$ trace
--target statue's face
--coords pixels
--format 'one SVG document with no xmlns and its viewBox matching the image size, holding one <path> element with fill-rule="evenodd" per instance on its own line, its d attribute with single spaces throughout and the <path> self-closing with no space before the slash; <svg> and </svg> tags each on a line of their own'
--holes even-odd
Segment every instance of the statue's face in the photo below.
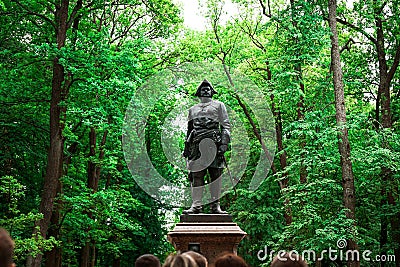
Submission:
<svg viewBox="0 0 400 267">
<path fill-rule="evenodd" d="M 205 87 L 201 87 L 200 90 L 200 96 L 203 97 L 212 97 L 212 92 L 211 87 L 207 86 L 203 86 Z"/>
</svg>

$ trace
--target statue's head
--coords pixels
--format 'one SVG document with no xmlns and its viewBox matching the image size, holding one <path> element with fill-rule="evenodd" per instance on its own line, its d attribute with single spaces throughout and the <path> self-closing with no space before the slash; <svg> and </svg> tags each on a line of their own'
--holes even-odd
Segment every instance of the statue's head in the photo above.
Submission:
<svg viewBox="0 0 400 267">
<path fill-rule="evenodd" d="M 215 94 L 217 93 L 212 86 L 210 82 L 205 79 L 204 79 L 200 85 L 199 85 L 195 94 L 195 96 L 202 97 L 210 97 L 210 98 Z"/>
</svg>

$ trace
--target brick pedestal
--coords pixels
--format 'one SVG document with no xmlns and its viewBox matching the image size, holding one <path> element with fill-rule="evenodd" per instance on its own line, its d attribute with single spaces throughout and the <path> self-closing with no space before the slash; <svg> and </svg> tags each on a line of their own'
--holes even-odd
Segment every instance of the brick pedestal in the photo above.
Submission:
<svg viewBox="0 0 400 267">
<path fill-rule="evenodd" d="M 246 236 L 246 233 L 240 229 L 238 225 L 232 221 L 232 216 L 227 214 L 195 214 L 191 215 L 181 215 L 180 221 L 171 232 L 168 233 L 168 239 L 173 245 L 177 251 L 182 252 L 189 250 L 198 251 L 206 257 L 210 265 L 212 266 L 217 256 L 218 256 L 225 252 L 236 253 L 239 242 Z"/>
</svg>

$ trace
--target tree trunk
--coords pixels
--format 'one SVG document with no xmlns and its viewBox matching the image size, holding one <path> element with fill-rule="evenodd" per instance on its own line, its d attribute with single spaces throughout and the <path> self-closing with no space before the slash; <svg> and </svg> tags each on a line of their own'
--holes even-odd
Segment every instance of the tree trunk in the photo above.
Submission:
<svg viewBox="0 0 400 267">
<path fill-rule="evenodd" d="M 377 31 L 376 43 L 375 44 L 378 58 L 379 72 L 379 83 L 376 108 L 377 119 L 381 118 L 381 124 L 384 129 L 392 129 L 391 104 L 390 85 L 396 70 L 399 64 L 400 52 L 400 45 L 398 45 L 394 59 L 393 64 L 389 70 L 385 49 L 385 41 L 381 15 L 382 11 L 382 8 L 377 8 L 375 12 L 375 23 Z M 387 191 L 388 185 L 393 184 L 393 174 L 392 170 L 384 166 L 381 171 L 382 175 L 382 194 L 386 195 L 387 201 L 383 200 L 382 204 L 388 203 L 391 205 L 395 206 L 396 202 L 393 196 L 398 194 L 397 186 L 391 187 L 393 191 Z M 391 230 L 393 243 L 400 244 L 400 213 L 395 213 L 390 219 Z M 388 222 L 387 218 L 382 218 L 381 223 L 381 235 L 380 242 L 381 250 L 386 244 L 388 239 L 387 236 L 387 228 Z M 400 247 L 393 248 L 396 259 L 400 259 Z M 382 145 L 386 148 L 390 147 L 385 141 Z M 400 266 L 400 261 L 396 261 L 396 267 Z M 384 267 L 384 263 L 380 265 Z M 386 253 L 383 250 L 382 253 Z"/>
<path fill-rule="evenodd" d="M 260 143 L 263 150 L 271 165 L 271 168 L 275 175 L 276 171 L 277 172 L 272 159 L 271 154 L 264 142 L 257 128 L 255 123 L 250 114 L 247 108 L 241 100 L 239 96 L 235 94 L 234 96 L 243 110 L 250 124 L 257 139 Z M 290 225 L 292 223 L 292 219 L 291 210 L 289 206 L 289 201 L 286 197 L 284 201 L 285 210 L 285 214 L 284 214 L 286 225 Z M 277 142 L 278 144 L 278 150 L 281 149 L 283 150 L 282 139 L 282 131 L 278 124 L 276 127 Z M 281 166 L 282 170 L 286 168 L 286 155 L 285 150 L 280 157 Z M 231 86 L 234 87 L 234 83 L 226 66 L 223 61 L 224 70 L 227 76 Z M 287 188 L 288 183 L 288 178 L 283 178 L 279 183 L 281 189 Z M 268 77 L 271 78 L 271 73 L 272 72 L 268 71 Z M 273 114 L 276 115 L 276 112 L 273 105 Z M 272 104 L 273 102 L 273 95 L 271 95 Z M 267 62 L 267 69 L 269 70 L 268 66 Z"/>
<path fill-rule="evenodd" d="M 93 162 L 93 158 L 95 157 L 96 153 L 96 132 L 93 126 L 90 128 L 89 137 L 89 151 L 88 158 L 90 159 L 88 163 L 87 176 L 88 174 L 87 181 L 87 187 L 91 189 L 93 193 L 97 191 L 97 186 L 96 167 L 96 163 Z M 83 267 L 89 267 L 90 259 L 91 244 L 91 240 L 87 240 L 84 247 L 82 248 L 81 255 L 80 266 Z M 90 212 L 86 214 L 92 219 L 93 219 L 93 214 Z M 92 230 L 90 228 L 86 230 L 88 231 Z"/>
<path fill-rule="evenodd" d="M 382 216 L 381 219 L 380 238 L 380 251 L 381 255 L 382 255 L 386 253 L 385 248 L 386 243 L 387 245 L 388 239 L 388 231 L 387 233 L 388 222 L 386 216 Z M 382 198 L 381 202 L 381 206 L 383 206 L 387 203 L 386 194 L 386 186 L 385 182 L 382 186 L 381 195 Z M 384 267 L 386 262 L 385 261 L 381 261 L 380 263 L 380 267 Z"/>
<path fill-rule="evenodd" d="M 336 19 L 336 9 L 337 5 L 336 0 L 329 0 L 329 24 L 331 31 L 331 60 L 333 75 L 335 98 L 336 120 L 339 131 L 338 136 L 338 141 L 342 173 L 343 197 L 344 206 L 347 210 L 345 216 L 349 219 L 355 220 L 355 205 L 356 201 L 355 194 L 354 178 L 352 168 L 352 163 L 350 157 L 350 146 L 348 138 L 348 133 L 346 123 L 346 116 L 344 94 L 343 75 L 340 60 Z M 357 244 L 351 237 L 348 241 L 348 250 L 357 250 L 358 248 Z M 360 267 L 360 262 L 352 259 L 348 259 L 347 266 L 352 267 Z"/>
<path fill-rule="evenodd" d="M 396 267 L 400 267 L 400 247 L 399 249 L 400 241 L 400 214 L 398 211 L 397 213 L 393 215 L 390 219 L 391 231 L 391 235 L 393 242 L 393 243 L 397 245 L 394 249 L 394 253 L 396 261 L 395 260 Z M 388 203 L 394 207 L 395 207 L 396 203 L 393 195 L 390 191 L 388 194 Z"/>
<path fill-rule="evenodd" d="M 302 67 L 301 62 L 297 61 L 295 64 L 294 68 L 297 73 L 296 78 L 299 84 L 300 92 L 299 99 L 297 105 L 297 118 L 299 122 L 304 121 L 304 97 L 305 89 L 304 84 L 302 80 L 303 79 L 302 74 Z M 307 182 L 307 174 L 305 165 L 304 161 L 305 157 L 304 148 L 306 144 L 305 141 L 305 135 L 303 134 L 298 138 L 301 140 L 299 145 L 301 150 L 300 155 L 301 161 L 299 173 L 300 173 L 300 182 L 304 184 Z M 296 19 L 294 16 L 294 12 L 296 12 L 295 2 L 294 0 L 290 0 L 291 10 L 291 20 L 293 27 L 298 29 L 298 24 Z M 301 58 L 301 51 L 297 49 L 296 53 L 296 58 Z M 298 37 L 294 37 L 294 43 L 298 46 Z"/>
<path fill-rule="evenodd" d="M 304 150 L 306 143 L 304 134 L 303 133 L 300 137 L 301 141 L 300 142 L 300 151 L 301 149 L 300 155 L 301 159 L 300 172 L 300 182 L 304 185 L 307 181 L 307 172 L 305 164 L 305 154 Z M 303 96 L 305 92 L 304 83 L 301 81 L 302 77 L 301 71 L 301 67 L 299 64 L 298 69 L 300 77 L 299 82 L 301 94 L 297 106 L 298 107 L 297 112 L 297 118 L 299 122 L 305 121 L 304 120 L 304 96 Z"/>
<path fill-rule="evenodd" d="M 305 163 L 305 155 L 304 148 L 306 145 L 306 138 L 304 134 L 303 133 L 300 137 L 300 156 L 301 160 L 300 169 L 300 183 L 305 184 L 307 181 L 307 171 Z M 297 120 L 300 122 L 304 121 L 304 83 L 300 80 L 302 79 L 301 70 L 301 65 L 298 65 L 297 71 L 299 71 L 300 79 L 299 77 L 300 91 L 301 93 L 299 101 L 297 104 Z"/>
<path fill-rule="evenodd" d="M 281 179 L 279 183 L 281 190 L 285 189 L 289 185 L 289 180 L 287 176 L 287 172 L 285 171 L 287 167 L 287 155 L 285 150 L 283 146 L 283 127 L 282 123 L 281 112 L 276 109 L 274 98 L 274 94 L 270 94 L 271 104 L 271 110 L 273 114 L 275 119 L 276 135 L 278 150 L 280 154 L 279 160 L 280 164 L 282 170 L 284 170 L 283 175 L 283 179 Z M 289 205 L 289 199 L 285 198 L 284 203 L 285 208 L 285 212 L 284 216 L 286 225 L 290 225 L 293 220 L 292 215 L 292 211 Z M 272 80 L 272 73 L 269 67 L 269 63 L 267 60 L 266 64 L 267 78 L 268 82 Z"/>
<path fill-rule="evenodd" d="M 82 248 L 81 253 L 80 267 L 89 267 L 90 251 L 90 243 L 88 242 L 86 242 L 84 247 Z"/>
<path fill-rule="evenodd" d="M 282 178 L 279 183 L 281 190 L 282 190 L 288 187 L 289 181 L 286 170 L 287 166 L 287 156 L 286 152 L 283 147 L 283 129 L 282 125 L 281 112 L 276 110 L 274 100 L 274 96 L 275 95 L 271 94 L 270 99 L 271 99 L 272 107 L 272 111 L 276 121 L 275 123 L 276 127 L 276 139 L 279 153 L 281 153 L 279 159 L 280 164 L 281 168 L 283 171 Z M 284 204 L 285 208 L 285 212 L 284 216 L 286 225 L 290 225 L 292 222 L 292 211 L 289 205 L 289 199 L 285 197 Z"/>
<path fill-rule="evenodd" d="M 52 236 L 57 240 L 59 240 L 60 234 L 60 211 L 62 203 L 61 200 L 58 200 L 54 208 L 55 208 L 52 215 L 48 232 L 48 236 Z M 45 252 L 45 266 L 48 267 L 61 267 L 61 247 L 57 246 L 52 248 L 52 250 Z M 61 183 L 62 182 L 58 181 L 57 191 L 57 195 L 62 192 L 61 191 Z"/>
<path fill-rule="evenodd" d="M 64 126 L 61 122 L 62 115 L 65 111 L 63 107 L 59 106 L 65 94 L 63 84 L 65 79 L 64 68 L 59 62 L 59 60 L 56 56 L 53 61 L 53 67 L 52 90 L 50 106 L 50 142 L 47 165 L 46 174 L 44 178 L 44 183 L 39 211 L 43 214 L 43 218 L 35 223 L 34 235 L 40 234 L 45 239 L 52 215 L 54 203 L 54 199 L 57 193 L 57 186 L 62 175 L 64 139 L 62 133 Z M 57 47 L 60 49 L 65 46 L 67 27 L 69 0 L 62 0 L 60 5 L 56 11 L 56 17 L 57 27 L 56 31 L 57 35 Z M 31 257 L 28 257 L 27 262 L 27 267 L 40 267 L 43 255 L 39 254 L 35 258 Z"/>
<path fill-rule="evenodd" d="M 93 161 L 93 158 L 96 156 L 97 136 L 95 128 L 91 126 L 89 134 L 89 152 L 88 157 L 91 158 L 88 163 L 87 175 L 88 173 L 87 184 L 88 188 L 92 189 L 93 193 L 97 192 L 100 176 L 101 166 Z M 80 255 L 81 255 L 80 264 L 81 267 L 87 267 L 94 266 L 96 259 L 95 246 L 92 240 L 87 240 L 84 247 L 82 249 Z M 105 152 L 104 148 L 106 141 L 108 132 L 106 129 L 103 134 L 100 146 L 99 154 L 98 159 L 101 161 L 104 157 Z M 93 220 L 93 214 L 89 211 L 88 216 Z M 90 228 L 86 230 L 90 231 Z"/>
</svg>

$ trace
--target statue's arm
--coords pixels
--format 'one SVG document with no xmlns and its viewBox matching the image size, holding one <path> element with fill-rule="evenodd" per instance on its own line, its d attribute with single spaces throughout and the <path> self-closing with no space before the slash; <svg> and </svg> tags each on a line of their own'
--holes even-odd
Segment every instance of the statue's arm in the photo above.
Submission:
<svg viewBox="0 0 400 267">
<path fill-rule="evenodd" d="M 218 148 L 218 154 L 222 154 L 226 152 L 228 148 L 228 144 L 230 143 L 230 131 L 231 127 L 227 111 L 225 106 L 222 102 L 219 109 L 219 119 L 221 131 L 221 140 L 220 144 Z"/>
<path fill-rule="evenodd" d="M 191 117 L 191 110 L 189 110 L 188 122 L 187 127 L 187 131 L 184 145 L 185 143 L 183 155 L 186 159 L 190 154 L 190 152 L 189 150 L 191 138 L 190 138 L 193 128 L 194 130 L 193 119 Z"/>
</svg>

